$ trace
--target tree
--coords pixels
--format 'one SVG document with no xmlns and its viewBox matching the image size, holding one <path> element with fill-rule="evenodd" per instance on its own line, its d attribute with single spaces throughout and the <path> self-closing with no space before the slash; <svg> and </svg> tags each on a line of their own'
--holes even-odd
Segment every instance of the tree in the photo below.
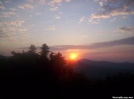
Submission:
<svg viewBox="0 0 134 99">
<path fill-rule="evenodd" d="M 49 54 L 49 59 L 52 60 L 54 58 L 55 54 L 56 53 L 52 52 Z"/>
<path fill-rule="evenodd" d="M 49 50 L 49 46 L 48 48 L 47 44 L 43 44 L 41 48 L 41 52 L 40 52 L 42 60 L 43 59 L 48 59 L 48 55 L 50 51 Z"/>
<path fill-rule="evenodd" d="M 54 74 L 55 77 L 53 78 L 61 79 L 59 78 L 64 77 L 66 72 L 65 71 L 65 62 L 64 58 L 61 53 L 57 52 L 59 53 L 55 53 L 51 52 L 49 55 L 50 61 L 51 66 L 50 64 L 51 68 L 51 69 Z"/>
<path fill-rule="evenodd" d="M 49 56 L 50 57 L 50 61 L 56 65 L 61 66 L 65 65 L 65 61 L 64 58 L 61 53 L 57 52 L 59 53 L 55 53 L 51 52 Z"/>
<path fill-rule="evenodd" d="M 35 45 L 32 45 L 28 48 L 31 49 L 27 52 L 31 53 L 35 53 L 36 49 Z"/>
</svg>

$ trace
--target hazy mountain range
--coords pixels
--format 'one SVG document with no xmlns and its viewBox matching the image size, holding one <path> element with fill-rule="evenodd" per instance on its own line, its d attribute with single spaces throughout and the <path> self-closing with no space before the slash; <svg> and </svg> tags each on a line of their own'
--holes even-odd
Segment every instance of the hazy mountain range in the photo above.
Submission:
<svg viewBox="0 0 134 99">
<path fill-rule="evenodd" d="M 130 73 L 134 73 L 134 63 L 125 62 L 119 63 L 110 62 L 106 61 L 94 61 L 86 59 L 83 59 L 79 60 L 75 62 L 71 65 L 74 65 L 72 66 L 74 70 L 81 72 L 83 72 L 89 79 L 102 78 L 102 79 L 106 77 L 106 75 L 110 74 L 111 75 L 115 75 L 121 73 L 119 72 L 125 73 L 129 72 Z"/>
</svg>

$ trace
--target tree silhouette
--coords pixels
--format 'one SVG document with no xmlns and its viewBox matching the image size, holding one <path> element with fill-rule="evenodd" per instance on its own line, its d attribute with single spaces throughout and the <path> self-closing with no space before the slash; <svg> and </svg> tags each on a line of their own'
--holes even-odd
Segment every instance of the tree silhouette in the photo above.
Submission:
<svg viewBox="0 0 134 99">
<path fill-rule="evenodd" d="M 49 59 L 52 60 L 53 60 L 53 59 L 55 55 L 54 51 L 53 53 L 52 51 L 49 55 Z"/>
<path fill-rule="evenodd" d="M 31 49 L 27 52 L 31 53 L 35 53 L 36 49 L 35 45 L 32 45 L 28 48 Z"/>
<path fill-rule="evenodd" d="M 50 61 L 49 61 L 51 68 L 51 69 L 55 76 L 55 78 L 60 79 L 61 77 L 65 77 L 66 70 L 65 69 L 65 65 L 66 63 L 64 58 L 61 53 L 57 52 L 59 53 L 55 53 L 51 52 L 49 55 Z"/>
<path fill-rule="evenodd" d="M 64 58 L 61 53 L 57 52 L 59 53 L 56 54 L 52 52 L 50 54 L 50 58 L 51 62 L 54 62 L 52 63 L 59 65 L 57 66 L 61 66 L 65 65 L 65 61 Z"/>
<path fill-rule="evenodd" d="M 48 60 L 48 54 L 50 53 L 49 48 L 47 45 L 48 44 L 43 44 L 41 48 L 41 50 L 40 55 L 41 59 L 46 60 Z"/>
</svg>

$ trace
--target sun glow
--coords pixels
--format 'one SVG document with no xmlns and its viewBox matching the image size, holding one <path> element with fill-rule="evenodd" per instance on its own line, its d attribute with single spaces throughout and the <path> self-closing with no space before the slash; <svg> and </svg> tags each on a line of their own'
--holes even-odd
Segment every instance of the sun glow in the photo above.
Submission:
<svg viewBox="0 0 134 99">
<path fill-rule="evenodd" d="M 71 53 L 70 55 L 70 59 L 73 60 L 77 59 L 77 54 L 75 53 Z"/>
</svg>

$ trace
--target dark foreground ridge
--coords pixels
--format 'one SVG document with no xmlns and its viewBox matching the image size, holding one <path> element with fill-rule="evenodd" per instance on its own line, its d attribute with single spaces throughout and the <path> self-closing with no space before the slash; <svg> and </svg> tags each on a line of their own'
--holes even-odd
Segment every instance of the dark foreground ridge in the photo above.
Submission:
<svg viewBox="0 0 134 99">
<path fill-rule="evenodd" d="M 76 72 L 71 68 L 72 62 L 66 63 L 63 56 L 59 53 L 54 53 L 50 51 L 49 52 L 49 47 L 45 44 L 43 44 L 39 53 L 36 53 L 36 49 L 34 45 L 29 46 L 29 51 L 20 53 L 12 52 L 12 57 L 5 58 L 4 56 L 0 56 L 0 91 L 1 89 L 0 98 L 3 99 L 13 99 L 15 98 L 20 99 L 20 98 L 24 99 L 30 98 L 28 99 L 34 98 L 38 99 L 42 98 L 49 99 L 57 99 L 61 98 L 64 99 L 75 99 L 79 98 L 84 99 L 101 99 L 99 98 L 107 99 L 111 99 L 113 95 L 114 96 L 131 96 L 133 95 L 134 83 L 134 76 L 133 74 L 128 72 L 126 73 L 120 73 L 117 75 L 107 75 L 106 79 L 104 80 L 99 79 L 93 80 L 88 79 L 84 74 L 83 72 Z"/>
</svg>

